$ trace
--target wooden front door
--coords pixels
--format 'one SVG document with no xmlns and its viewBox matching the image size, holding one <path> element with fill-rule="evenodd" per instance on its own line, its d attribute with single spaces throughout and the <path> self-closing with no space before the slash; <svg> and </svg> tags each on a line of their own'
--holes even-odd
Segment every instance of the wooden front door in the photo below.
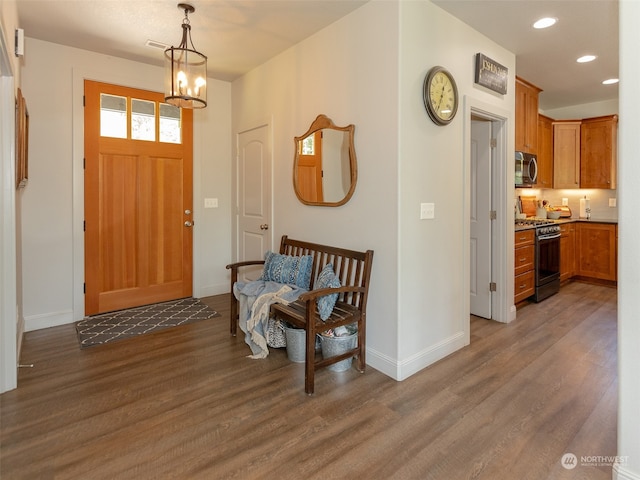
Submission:
<svg viewBox="0 0 640 480">
<path fill-rule="evenodd" d="M 85 121 L 84 125 L 85 165 L 85 314 L 89 315 L 191 296 L 192 290 L 192 111 L 164 104 L 162 94 L 90 81 L 85 81 Z"/>
</svg>

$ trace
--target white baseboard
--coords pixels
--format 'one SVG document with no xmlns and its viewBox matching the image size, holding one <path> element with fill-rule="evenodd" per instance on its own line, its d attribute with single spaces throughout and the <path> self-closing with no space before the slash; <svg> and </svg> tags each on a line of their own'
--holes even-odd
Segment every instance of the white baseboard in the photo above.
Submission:
<svg viewBox="0 0 640 480">
<path fill-rule="evenodd" d="M 17 322 L 17 359 L 19 360 L 21 357 L 21 351 L 23 340 L 25 329 L 25 323 L 24 318 L 18 315 Z M 16 306 L 16 311 L 19 311 L 17 307 Z"/>
<path fill-rule="evenodd" d="M 422 351 L 403 361 L 399 362 L 372 349 L 367 348 L 366 355 L 367 364 L 396 380 L 401 381 L 465 346 L 465 336 L 464 332 L 459 332 L 423 351 Z"/>
<path fill-rule="evenodd" d="M 24 331 L 27 332 L 76 322 L 74 319 L 74 314 L 72 310 L 66 310 L 64 311 L 47 313 L 29 316 L 24 318 Z M 228 293 L 230 285 L 226 284 L 212 285 L 201 288 L 199 292 L 194 292 L 194 297 L 197 298 Z"/>
<path fill-rule="evenodd" d="M 640 480 L 640 473 L 636 473 L 629 471 L 624 467 L 619 464 L 614 464 L 613 469 L 612 476 L 613 480 Z"/>
<path fill-rule="evenodd" d="M 228 282 L 223 284 L 211 285 L 201 287 L 198 292 L 193 296 L 196 298 L 200 298 L 228 293 L 230 292 L 230 286 Z"/>
<path fill-rule="evenodd" d="M 25 332 L 37 330 L 72 323 L 74 323 L 72 310 L 66 310 L 66 311 L 47 313 L 25 317 Z"/>
</svg>

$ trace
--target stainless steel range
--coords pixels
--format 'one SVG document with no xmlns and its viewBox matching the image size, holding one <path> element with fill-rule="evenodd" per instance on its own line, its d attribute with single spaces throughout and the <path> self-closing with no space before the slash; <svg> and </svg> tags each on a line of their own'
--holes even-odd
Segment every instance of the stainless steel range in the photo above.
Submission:
<svg viewBox="0 0 640 480">
<path fill-rule="evenodd" d="M 516 220 L 516 225 L 525 225 L 535 227 L 535 293 L 532 299 L 536 302 L 543 300 L 558 292 L 560 288 L 560 225 L 551 220 L 535 218 L 523 220 Z"/>
</svg>

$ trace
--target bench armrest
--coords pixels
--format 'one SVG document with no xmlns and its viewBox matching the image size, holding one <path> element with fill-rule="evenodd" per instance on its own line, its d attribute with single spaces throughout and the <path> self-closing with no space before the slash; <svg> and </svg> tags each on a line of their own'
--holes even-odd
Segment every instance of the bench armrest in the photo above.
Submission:
<svg viewBox="0 0 640 480">
<path fill-rule="evenodd" d="M 230 331 L 233 336 L 236 336 L 237 330 L 239 307 L 239 303 L 234 294 L 233 293 L 233 288 L 238 279 L 238 272 L 241 267 L 256 265 L 263 265 L 266 260 L 254 260 L 250 261 L 246 261 L 238 262 L 226 265 L 226 269 L 231 270 L 230 279 Z"/>
<path fill-rule="evenodd" d="M 263 264 L 266 262 L 263 260 L 254 260 L 252 261 L 248 261 L 238 262 L 226 265 L 225 269 L 229 269 L 236 270 L 240 267 L 254 265 L 258 265 Z"/>
<path fill-rule="evenodd" d="M 364 287 L 348 286 L 340 286 L 342 287 L 331 288 L 315 289 L 304 293 L 299 296 L 298 300 L 305 302 L 313 300 L 323 296 L 332 294 L 337 293 L 339 294 L 345 292 L 362 293 L 366 292 Z"/>
</svg>

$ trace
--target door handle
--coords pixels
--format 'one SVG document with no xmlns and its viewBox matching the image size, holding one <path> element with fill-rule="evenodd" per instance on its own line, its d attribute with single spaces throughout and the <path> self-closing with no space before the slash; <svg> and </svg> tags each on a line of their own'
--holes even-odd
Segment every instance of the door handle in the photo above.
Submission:
<svg viewBox="0 0 640 480">
<path fill-rule="evenodd" d="M 262 224 L 261 226 L 260 224 L 260 229 L 263 230 L 268 230 L 269 227 L 268 224 Z"/>
<path fill-rule="evenodd" d="M 194 222 L 190 221 L 185 221 L 184 224 L 186 227 L 192 227 L 194 224 Z"/>
</svg>

